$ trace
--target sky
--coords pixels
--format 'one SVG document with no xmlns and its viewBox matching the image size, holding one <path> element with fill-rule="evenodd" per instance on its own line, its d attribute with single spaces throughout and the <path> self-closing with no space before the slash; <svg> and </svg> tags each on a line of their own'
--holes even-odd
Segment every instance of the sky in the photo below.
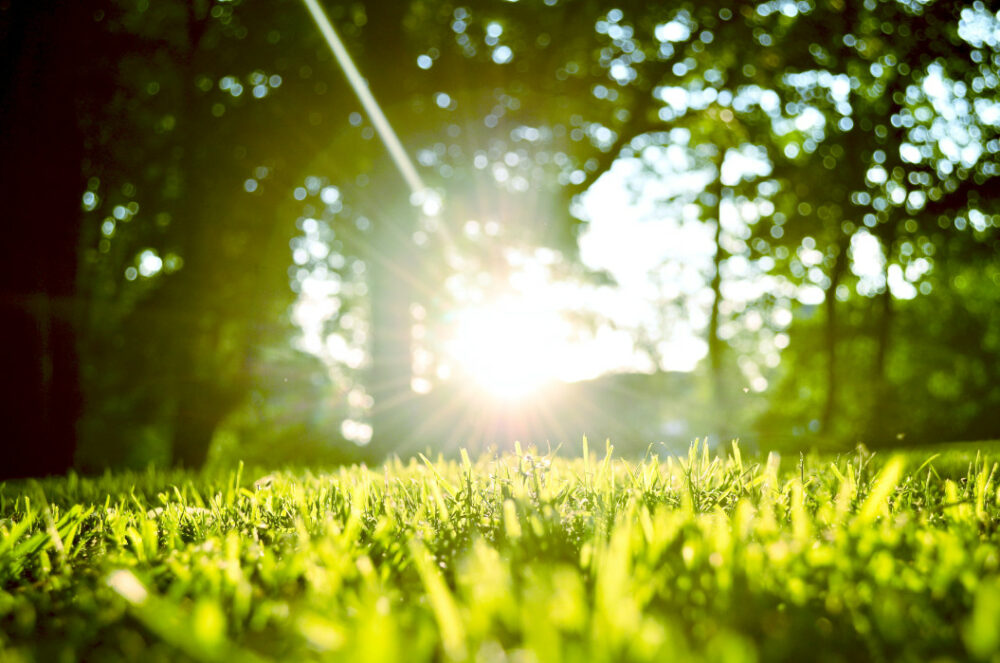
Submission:
<svg viewBox="0 0 1000 663">
<path fill-rule="evenodd" d="M 662 333 L 669 347 L 658 369 L 690 371 L 707 352 L 707 345 L 692 326 L 691 317 L 697 318 L 697 311 L 688 311 L 687 317 L 674 312 L 669 329 L 661 329 L 665 296 L 693 295 L 706 286 L 700 273 L 709 270 L 714 249 L 712 228 L 705 224 L 657 213 L 656 202 L 675 192 L 661 180 L 644 175 L 642 163 L 637 159 L 621 159 L 582 196 L 578 213 L 589 222 L 580 238 L 580 256 L 585 266 L 609 273 L 618 285 L 600 294 L 599 305 L 610 319 L 624 330 L 643 328 Z M 630 365 L 623 365 L 619 357 L 607 356 L 603 372 L 626 369 L 651 370 L 648 362 L 638 358 Z M 679 266 L 673 284 L 675 290 L 665 293 L 654 277 L 669 264 Z M 600 356 L 607 355 L 600 340 L 595 338 L 596 347 L 582 347 L 580 353 Z M 637 191 L 628 186 L 635 181 L 641 182 Z"/>
</svg>

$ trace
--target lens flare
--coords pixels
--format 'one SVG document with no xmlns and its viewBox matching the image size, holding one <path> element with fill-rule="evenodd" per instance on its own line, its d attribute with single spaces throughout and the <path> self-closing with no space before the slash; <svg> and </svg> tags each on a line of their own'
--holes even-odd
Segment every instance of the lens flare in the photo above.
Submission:
<svg viewBox="0 0 1000 663">
<path fill-rule="evenodd" d="M 554 311 L 528 307 L 514 300 L 502 300 L 486 306 L 465 309 L 459 313 L 454 335 L 449 350 L 467 375 L 487 392 L 499 398 L 514 399 L 525 397 L 559 376 L 561 371 L 562 351 L 566 346 L 570 330 L 568 324 Z"/>
</svg>

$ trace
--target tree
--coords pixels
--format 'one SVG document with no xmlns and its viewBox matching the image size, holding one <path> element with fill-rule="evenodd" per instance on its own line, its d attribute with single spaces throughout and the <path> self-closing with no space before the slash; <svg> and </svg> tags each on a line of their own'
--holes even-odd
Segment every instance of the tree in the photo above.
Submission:
<svg viewBox="0 0 1000 663">
<path fill-rule="evenodd" d="M 465 223 L 488 213 L 499 230 L 487 246 L 462 246 L 462 252 L 483 252 L 480 263 L 486 271 L 504 271 L 501 245 L 548 244 L 572 253 L 575 221 L 568 213 L 568 200 L 597 172 L 613 141 L 616 105 L 590 103 L 593 82 L 603 79 L 608 65 L 599 63 L 600 36 L 591 29 L 596 4 L 579 13 L 562 7 L 536 8 L 474 3 L 470 7 L 435 10 L 414 2 L 406 12 L 366 16 L 362 31 L 347 40 L 358 56 L 362 72 L 372 72 L 368 82 L 413 154 L 417 154 L 427 180 L 444 194 L 445 209 L 434 230 L 418 227 L 397 179 L 393 193 L 383 167 L 377 167 L 357 186 L 344 185 L 344 199 L 364 210 L 374 218 L 365 268 L 370 273 L 372 371 L 368 386 L 374 398 L 375 455 L 391 450 L 413 421 L 406 408 L 411 401 L 411 304 L 437 307 L 445 255 L 455 249 Z M 379 163 L 364 142 L 345 149 L 351 135 L 347 128 L 334 153 L 362 154 L 358 162 Z M 413 233 L 429 237 L 427 248 L 414 246 Z M 569 26 L 572 38 L 562 41 L 552 37 Z M 400 85 L 400 67 L 411 72 Z M 372 129 L 358 126 L 362 138 Z"/>
<path fill-rule="evenodd" d="M 75 427 L 80 406 L 76 326 L 79 313 L 76 276 L 79 231 L 82 141 L 75 114 L 77 94 L 83 91 L 81 70 L 65 70 L 61 63 L 78 55 L 90 36 L 87 14 L 90 3 L 79 3 L 64 11 L 55 1 L 10 4 L 0 13 L 3 69 L 0 73 L 0 124 L 3 128 L 0 145 L 3 161 L 0 190 L 6 209 L 6 236 L 0 250 L 0 326 L 4 331 L 4 347 L 0 354 L 0 432 L 6 445 L 0 478 L 64 473 L 71 466 L 76 443 Z"/>
<path fill-rule="evenodd" d="M 703 221 L 714 223 L 716 253 L 705 284 L 711 296 L 706 333 L 715 401 L 724 402 L 725 376 L 761 363 L 761 343 L 786 337 L 772 314 L 787 306 L 797 313 L 792 338 L 822 338 L 812 354 L 787 380 L 810 383 L 795 425 L 815 423 L 825 435 L 846 436 L 863 408 L 873 439 L 891 434 L 901 377 L 897 358 L 928 341 L 899 333 L 898 316 L 921 317 L 927 309 L 900 300 L 899 288 L 952 292 L 935 274 L 948 254 L 954 275 L 987 274 L 997 252 L 993 204 L 982 192 L 995 178 L 997 46 L 988 11 L 955 3 L 832 2 L 731 7 L 721 2 L 656 5 L 585 0 L 547 4 L 470 2 L 460 7 L 422 2 L 331 4 L 329 13 L 424 178 L 443 203 L 416 208 L 306 13 L 298 3 L 178 2 L 106 2 L 65 13 L 46 3 L 9 10 L 19 26 L 57 16 L 52 63 L 73 54 L 64 23 L 79 22 L 95 34 L 86 87 L 73 96 L 83 124 L 75 135 L 61 87 L 23 93 L 35 38 L 13 28 L 4 33 L 10 71 L 9 98 L 47 109 L 32 115 L 28 105 L 8 104 L 7 124 L 39 127 L 32 136 L 60 149 L 62 224 L 86 209 L 85 224 L 59 234 L 61 252 L 82 241 L 82 252 L 58 261 L 11 256 L 8 302 L 36 293 L 45 303 L 80 294 L 79 343 L 88 408 L 83 427 L 87 440 L 118 439 L 89 448 L 89 462 L 144 462 L 154 457 L 131 441 L 141 434 L 158 441 L 161 458 L 189 467 L 202 464 L 219 425 L 273 388 L 270 347 L 289 342 L 292 289 L 336 294 L 336 304 L 315 324 L 367 347 L 369 360 L 341 370 L 352 409 L 372 408 L 375 456 L 387 453 L 413 423 L 414 325 L 425 327 L 455 304 L 443 284 L 459 270 L 483 275 L 465 294 L 487 297 L 501 292 L 510 249 L 549 245 L 562 253 L 564 271 L 583 274 L 573 255 L 581 222 L 570 213 L 572 202 L 619 158 L 640 156 L 651 145 L 668 146 L 684 133 L 693 167 L 710 174 L 700 198 Z M 61 343 L 22 355 L 72 364 L 72 327 L 44 324 Z M 727 284 L 754 273 L 774 286 L 750 301 L 727 301 Z M 864 242 L 878 247 L 883 273 L 866 282 L 854 255 Z M 4 306 L 26 347 L 33 339 L 24 309 Z M 41 191 L 38 162 L 15 182 L 22 191 Z M 4 150 L 28 160 L 33 139 L 10 136 Z M 752 153 L 763 168 L 725 176 L 738 157 Z M 12 246 L 40 245 L 45 237 L 21 224 Z M 49 284 L 16 279 L 41 266 L 56 280 Z M 990 318 L 979 316 L 969 327 L 989 338 Z M 73 378 L 59 401 L 71 412 Z M 823 311 L 818 337 L 810 314 Z M 852 379 L 863 362 L 869 380 Z M 83 163 L 85 186 L 71 163 Z"/>
<path fill-rule="evenodd" d="M 705 3 L 650 9 L 627 5 L 615 13 L 616 34 L 625 34 L 634 53 L 617 61 L 632 120 L 615 129 L 622 155 L 640 135 L 669 137 L 668 132 L 649 133 L 660 124 L 688 128 L 692 144 L 715 144 L 717 155 L 738 145 L 756 146 L 764 154 L 771 176 L 737 195 L 747 202 L 760 203 L 748 244 L 736 243 L 753 250 L 733 260 L 753 259 L 790 288 L 803 318 L 821 301 L 825 315 L 820 354 L 824 359 L 823 398 L 807 419 L 810 427 L 835 436 L 859 434 L 857 397 L 867 402 L 863 436 L 886 441 L 897 423 L 895 388 L 887 371 L 893 346 L 896 298 L 891 282 L 903 272 L 915 275 L 932 263 L 934 250 L 950 242 L 968 244 L 968 233 L 942 233 L 945 218 L 979 204 L 981 225 L 991 226 L 989 211 L 982 215 L 983 200 L 967 200 L 995 177 L 995 163 L 976 149 L 977 139 L 992 153 L 997 126 L 982 114 L 995 103 L 996 61 L 995 18 L 980 5 L 946 2 L 913 5 L 891 2 L 831 2 L 807 6 L 790 3 L 747 5 L 736 11 L 723 4 Z M 861 235 L 874 238 L 884 256 L 880 287 L 853 303 L 871 314 L 861 333 L 869 339 L 867 381 L 854 380 L 848 388 L 857 395 L 850 411 L 840 407 L 845 337 L 851 335 L 838 314 L 855 281 L 850 269 L 850 250 Z M 712 372 L 719 375 L 723 345 L 719 340 L 721 284 L 727 257 L 717 225 L 715 265 L 709 280 L 714 302 L 707 331 Z M 710 181 L 708 207 L 722 200 L 721 182 Z M 960 100 L 972 89 L 978 95 L 973 103 Z M 928 84 L 942 90 L 934 100 Z M 705 219 L 722 216 L 707 209 Z M 767 297 L 751 308 L 767 306 Z"/>
<path fill-rule="evenodd" d="M 409 312 L 414 288 L 430 289 L 414 258 L 412 209 L 405 192 L 363 126 L 355 129 L 347 120 L 357 108 L 303 11 L 269 10 L 232 3 L 193 6 L 169 2 L 153 8 L 111 7 L 102 20 L 115 44 L 107 69 L 119 73 L 112 102 L 94 112 L 89 194 L 94 218 L 88 233 L 87 283 L 105 315 L 93 317 L 88 336 L 91 384 L 105 393 L 101 400 L 146 429 L 151 422 L 176 463 L 198 466 L 221 419 L 246 397 L 254 378 L 254 330 L 280 314 L 283 297 L 274 295 L 285 274 L 285 242 L 293 217 L 282 204 L 309 172 L 306 164 L 323 162 L 315 145 L 337 146 L 335 168 L 320 174 L 341 187 L 373 230 L 358 234 L 353 258 L 329 269 L 366 268 L 367 299 L 371 302 L 372 391 L 376 391 L 376 415 L 388 403 L 394 417 L 407 421 L 401 403 L 410 392 Z M 510 131 L 543 124 L 553 95 L 550 83 L 539 74 L 536 88 L 503 75 L 507 57 L 524 74 L 528 59 L 496 49 L 477 51 L 462 45 L 456 15 L 429 13 L 417 3 L 402 12 L 365 12 L 363 6 L 333 8 L 332 16 L 370 77 L 370 83 L 414 153 L 428 140 L 440 141 L 456 123 L 449 107 L 438 102 L 442 90 L 450 89 L 469 122 L 479 123 L 484 104 L 493 104 L 496 121 Z M 518 46 L 544 53 L 552 41 L 534 39 L 532 14 L 510 7 L 510 17 L 490 6 L 476 27 L 487 41 L 502 22 Z M 542 223 L 509 223 L 511 242 L 539 238 L 566 246 L 574 220 L 550 206 L 536 211 Z M 545 191 L 547 175 L 575 181 L 585 158 L 560 152 L 532 181 Z M 402 65 L 419 75 L 416 46 L 447 38 L 436 53 L 451 49 L 424 79 L 397 76 Z M 595 150 L 585 131 L 562 126 L 537 149 L 551 158 L 555 147 L 580 143 L 582 156 Z M 467 156 L 463 165 L 437 164 L 453 173 L 432 178 L 441 187 L 451 178 L 473 184 Z M 124 355 L 133 358 L 143 373 L 103 370 Z M 97 127 L 113 125 L 133 137 L 126 144 Z M 544 28 L 554 30 L 566 15 L 548 11 Z M 559 103 L 564 111 L 585 106 L 566 94 Z M 471 136 L 493 150 L 507 141 Z M 453 84 L 474 68 L 482 74 L 469 83 Z M 127 428 L 119 448 L 125 457 L 131 453 Z M 562 67 L 570 55 L 552 55 L 551 67 Z M 273 55 L 277 43 L 295 47 Z M 313 135 L 296 136 L 302 126 Z"/>
<path fill-rule="evenodd" d="M 951 244 L 968 242 L 963 233 L 944 233 L 927 222 L 929 208 L 937 207 L 937 214 L 957 215 L 966 203 L 965 194 L 950 196 L 947 191 L 977 189 L 994 177 L 989 159 L 961 163 L 941 153 L 949 123 L 962 135 L 986 137 L 996 133 L 975 114 L 931 98 L 930 87 L 938 69 L 963 77 L 963 88 L 985 90 L 982 76 L 990 76 L 983 51 L 969 40 L 973 20 L 996 20 L 961 4 L 940 2 L 918 7 L 891 3 L 832 3 L 795 17 L 782 17 L 766 32 L 776 54 L 794 64 L 768 85 L 778 94 L 780 108 L 819 111 L 811 136 L 795 137 L 795 132 L 781 131 L 793 139 L 770 154 L 781 182 L 779 213 L 756 229 L 765 254 L 775 244 L 786 246 L 791 259 L 788 266 L 824 290 L 825 326 L 821 351 L 826 357 L 825 396 L 818 416 L 809 416 L 828 437 L 860 436 L 883 443 L 900 430 L 902 413 L 897 411 L 899 390 L 889 374 L 899 287 L 917 291 L 900 276 L 904 271 L 915 282 L 935 264 L 934 254 Z M 869 309 L 860 331 L 872 341 L 861 349 L 869 357 L 868 380 L 846 385 L 841 382 L 859 348 L 853 332 L 839 320 L 838 311 L 850 298 L 850 281 L 862 297 L 850 304 Z M 883 269 L 875 285 L 856 280 L 848 268 L 850 254 L 865 237 L 877 242 Z M 842 387 L 852 392 L 850 408 L 841 407 Z M 814 218 L 809 224 L 783 223 L 798 216 Z M 850 361 L 840 349 L 849 342 L 853 345 Z M 945 119 L 957 110 L 958 123 Z M 917 283 L 925 295 L 931 286 Z M 850 421 L 867 420 L 862 428 Z M 987 93 L 977 103 L 990 103 Z"/>
<path fill-rule="evenodd" d="M 91 109 L 88 193 L 93 222 L 88 223 L 85 279 L 94 309 L 85 341 L 89 358 L 90 389 L 103 410 L 92 409 L 91 425 L 105 427 L 108 419 L 123 423 L 113 455 L 128 463 L 136 446 L 132 441 L 143 430 L 161 440 L 164 455 L 178 465 L 197 466 L 203 463 L 214 431 L 227 414 L 246 401 L 267 368 L 261 358 L 262 343 L 285 315 L 292 294 L 287 290 L 287 240 L 295 231 L 286 206 L 293 178 L 308 155 L 287 145 L 288 136 L 261 129 L 274 126 L 305 127 L 322 102 L 306 78 L 295 74 L 307 62 L 315 62 L 317 39 L 303 17 L 278 4 L 245 12 L 239 3 L 192 4 L 170 1 L 153 7 L 107 5 L 101 17 L 105 40 L 111 43 L 105 63 L 113 93 L 109 102 Z M 108 444 L 102 441 L 91 456 L 108 456 Z"/>
</svg>

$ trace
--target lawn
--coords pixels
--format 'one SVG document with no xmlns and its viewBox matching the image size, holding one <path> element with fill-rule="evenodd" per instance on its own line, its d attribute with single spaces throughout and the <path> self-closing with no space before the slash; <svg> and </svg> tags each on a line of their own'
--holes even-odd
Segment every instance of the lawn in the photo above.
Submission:
<svg viewBox="0 0 1000 663">
<path fill-rule="evenodd" d="M 426 661 L 675 661 L 1000 660 L 1000 507 L 995 444 L 888 454 L 860 452 L 838 457 L 742 457 L 737 446 L 712 452 L 695 444 L 686 456 L 627 461 L 584 446 L 583 458 L 569 459 L 519 451 L 469 460 L 414 459 L 377 468 L 216 474 L 150 472 L 0 485 L 0 661 Z"/>
</svg>

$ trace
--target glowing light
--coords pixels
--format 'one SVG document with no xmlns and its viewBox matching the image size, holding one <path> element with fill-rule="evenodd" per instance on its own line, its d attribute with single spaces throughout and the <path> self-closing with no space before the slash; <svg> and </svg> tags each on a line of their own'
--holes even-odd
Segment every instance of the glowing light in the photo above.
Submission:
<svg viewBox="0 0 1000 663">
<path fill-rule="evenodd" d="M 343 422 L 341 426 L 341 432 L 344 437 L 360 445 L 364 445 L 369 443 L 371 439 L 373 431 L 370 425 L 348 419 Z"/>
<path fill-rule="evenodd" d="M 156 275 L 163 268 L 163 261 L 154 251 L 147 249 L 140 253 L 138 269 L 139 273 L 144 277 L 150 277 Z"/>
<path fill-rule="evenodd" d="M 327 186 L 322 189 L 320 196 L 322 201 L 327 205 L 333 205 L 340 200 L 340 190 L 333 186 Z"/>
<path fill-rule="evenodd" d="M 450 352 L 469 375 L 485 390 L 501 398 L 519 398 L 527 395 L 558 376 L 561 366 L 560 348 L 565 346 L 569 333 L 568 325 L 553 310 L 533 309 L 511 298 L 487 306 L 467 309 L 460 313 L 455 336 L 451 344 Z"/>
<path fill-rule="evenodd" d="M 505 45 L 501 45 L 494 49 L 492 55 L 493 61 L 498 64 L 504 64 L 510 62 L 513 57 L 513 52 L 511 48 Z"/>
</svg>

